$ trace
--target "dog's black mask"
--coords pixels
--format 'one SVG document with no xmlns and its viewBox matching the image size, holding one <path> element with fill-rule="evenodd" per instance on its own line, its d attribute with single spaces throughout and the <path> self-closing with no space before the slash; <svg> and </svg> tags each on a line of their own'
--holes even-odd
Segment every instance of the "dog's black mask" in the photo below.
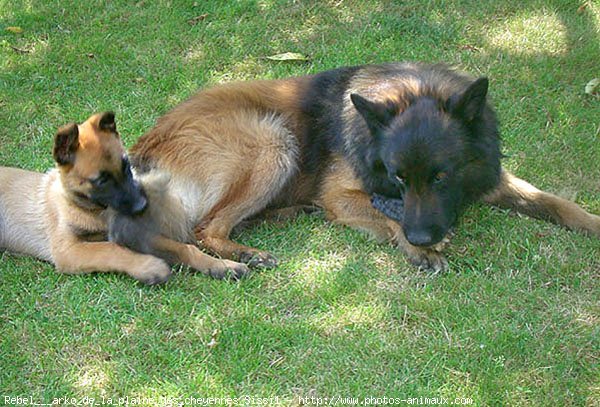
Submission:
<svg viewBox="0 0 600 407">
<path fill-rule="evenodd" d="M 500 169 L 496 122 L 492 110 L 486 107 L 487 79 L 483 78 L 474 82 L 463 91 L 455 94 L 446 100 L 440 100 L 432 95 L 418 96 L 401 112 L 391 103 L 375 103 L 353 94 L 352 101 L 366 122 L 374 139 L 365 155 L 366 164 L 370 169 L 369 192 L 403 199 L 404 213 L 402 224 L 406 238 L 412 244 L 418 246 L 431 246 L 441 241 L 455 223 L 465 207 L 497 184 Z M 484 113 L 489 116 L 483 120 Z"/>
<path fill-rule="evenodd" d="M 99 176 L 91 181 L 93 186 L 90 197 L 91 201 L 98 205 L 105 207 L 109 207 L 124 215 L 134 215 L 143 212 L 147 206 L 147 199 L 144 191 L 141 185 L 134 178 L 128 158 L 125 155 L 122 159 L 121 171 L 120 174 L 115 174 L 105 171 L 100 172 Z"/>
</svg>

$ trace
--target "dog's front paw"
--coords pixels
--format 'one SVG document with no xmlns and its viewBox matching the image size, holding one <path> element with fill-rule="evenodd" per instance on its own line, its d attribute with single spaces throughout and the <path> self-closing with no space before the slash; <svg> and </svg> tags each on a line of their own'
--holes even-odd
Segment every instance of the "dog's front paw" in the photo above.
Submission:
<svg viewBox="0 0 600 407">
<path fill-rule="evenodd" d="M 422 270 L 434 273 L 439 273 L 447 270 L 448 266 L 448 262 L 443 254 L 435 249 L 411 246 L 404 248 L 410 263 Z"/>
<path fill-rule="evenodd" d="M 161 259 L 151 256 L 142 256 L 146 258 L 136 266 L 134 270 L 128 273 L 132 277 L 141 282 L 148 285 L 155 285 L 165 283 L 171 277 L 172 273 L 171 269 L 167 263 Z"/>
<path fill-rule="evenodd" d="M 441 242 L 429 247 L 421 247 L 410 244 L 405 237 L 400 225 L 393 225 L 396 229 L 395 235 L 392 241 L 405 253 L 410 263 L 422 270 L 434 273 L 439 273 L 448 270 L 448 263 L 442 251 L 450 241 L 451 233 L 449 233 Z"/>
<path fill-rule="evenodd" d="M 239 261 L 246 264 L 251 267 L 266 268 L 274 268 L 278 265 L 278 261 L 274 256 L 267 252 L 259 251 L 246 251 L 239 254 Z"/>
<path fill-rule="evenodd" d="M 448 246 L 450 242 L 452 237 L 454 236 L 454 232 L 452 231 L 453 230 L 449 231 L 447 235 L 438 243 L 427 248 L 429 249 L 441 253 Z"/>
</svg>

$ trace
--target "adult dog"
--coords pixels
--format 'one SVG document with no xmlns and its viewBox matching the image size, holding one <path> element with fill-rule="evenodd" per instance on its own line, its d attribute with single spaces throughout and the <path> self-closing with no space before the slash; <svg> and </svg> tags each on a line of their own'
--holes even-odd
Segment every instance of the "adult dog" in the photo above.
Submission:
<svg viewBox="0 0 600 407">
<path fill-rule="evenodd" d="M 165 190 L 169 175 L 158 174 L 138 180 L 134 177 L 117 130 L 113 112 L 94 115 L 82 124 L 71 123 L 59 129 L 55 137 L 53 155 L 58 167 L 45 174 L 0 166 L 0 248 L 37 257 L 55 264 L 58 271 L 72 274 L 99 271 L 112 271 L 123 272 L 144 283 L 153 284 L 167 281 L 172 271 L 163 258 L 173 263 L 185 263 L 214 277 L 239 276 L 249 271 L 246 265 L 225 260 L 214 259 L 187 242 L 190 238 L 192 229 L 186 222 L 179 200 L 169 195 Z M 124 239 L 135 251 L 119 245 Z M 109 228 L 112 241 L 108 242 Z"/>
<path fill-rule="evenodd" d="M 189 220 L 194 224 L 196 237 L 205 247 L 222 256 L 253 265 L 274 266 L 276 259 L 267 252 L 240 245 L 229 239 L 230 230 L 240 221 L 264 210 L 313 204 L 323 207 L 329 220 L 369 232 L 378 239 L 392 241 L 403 249 L 412 263 L 423 268 L 442 270 L 447 263 L 438 248 L 466 206 L 480 199 L 530 215 L 600 236 L 600 217 L 588 213 L 574 203 L 537 189 L 502 169 L 498 126 L 494 112 L 487 101 L 488 79 L 475 79 L 444 66 L 413 63 L 388 64 L 342 68 L 309 76 L 280 80 L 228 84 L 201 91 L 160 118 L 156 126 L 131 149 L 132 162 L 142 171 L 164 170 L 172 174 L 171 191 L 180 197 Z M 370 198 L 372 194 L 404 200 L 404 221 L 400 224 L 372 207 Z"/>
</svg>

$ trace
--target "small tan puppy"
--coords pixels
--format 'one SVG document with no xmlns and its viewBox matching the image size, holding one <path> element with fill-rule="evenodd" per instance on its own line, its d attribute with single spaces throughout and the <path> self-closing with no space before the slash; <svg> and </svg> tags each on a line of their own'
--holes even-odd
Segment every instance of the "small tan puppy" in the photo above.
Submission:
<svg viewBox="0 0 600 407">
<path fill-rule="evenodd" d="M 125 273 L 146 284 L 164 283 L 171 275 L 171 268 L 160 256 L 173 263 L 184 263 L 216 278 L 239 277 L 249 272 L 247 266 L 232 261 L 216 259 L 202 252 L 191 243 L 192 228 L 187 226 L 180 202 L 167 191 L 168 176 L 149 177 L 140 183 L 133 176 L 126 153 L 118 134 L 113 113 L 109 112 L 92 116 L 82 124 L 73 123 L 60 128 L 55 137 L 53 154 L 57 167 L 45 174 L 13 168 L 0 167 L 0 249 L 30 255 L 54 263 L 59 272 L 73 274 L 114 271 Z M 140 236 L 149 240 L 144 246 L 146 254 L 133 251 L 125 247 L 131 237 L 131 230 L 138 231 L 136 244 L 129 245 L 138 250 Z M 108 240 L 109 220 L 116 231 L 111 234 L 121 245 Z M 120 222 L 127 222 L 128 228 L 123 228 Z"/>
</svg>

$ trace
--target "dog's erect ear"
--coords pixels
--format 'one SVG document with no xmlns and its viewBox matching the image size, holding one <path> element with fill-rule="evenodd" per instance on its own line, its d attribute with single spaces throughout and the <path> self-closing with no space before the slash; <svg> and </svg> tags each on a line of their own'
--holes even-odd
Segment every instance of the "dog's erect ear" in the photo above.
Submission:
<svg viewBox="0 0 600 407">
<path fill-rule="evenodd" d="M 115 115 L 114 113 L 109 111 L 110 112 L 105 112 L 100 114 L 99 125 L 99 129 L 105 131 L 107 131 L 115 133 L 117 132 L 116 128 Z"/>
<path fill-rule="evenodd" d="M 374 133 L 388 125 L 396 114 L 399 111 L 393 103 L 384 103 L 372 102 L 357 94 L 351 94 L 350 97 L 353 104 L 366 122 L 370 130 Z"/>
<path fill-rule="evenodd" d="M 470 122 L 480 117 L 485 106 L 489 82 L 487 78 L 483 77 L 473 82 L 464 92 L 454 94 L 447 100 L 446 105 L 447 111 L 456 116 Z"/>
<path fill-rule="evenodd" d="M 59 128 L 59 129 L 55 136 L 53 151 L 53 157 L 57 164 L 62 165 L 66 165 L 73 164 L 75 160 L 75 153 L 79 146 L 79 131 L 76 123 L 72 123 Z"/>
</svg>

